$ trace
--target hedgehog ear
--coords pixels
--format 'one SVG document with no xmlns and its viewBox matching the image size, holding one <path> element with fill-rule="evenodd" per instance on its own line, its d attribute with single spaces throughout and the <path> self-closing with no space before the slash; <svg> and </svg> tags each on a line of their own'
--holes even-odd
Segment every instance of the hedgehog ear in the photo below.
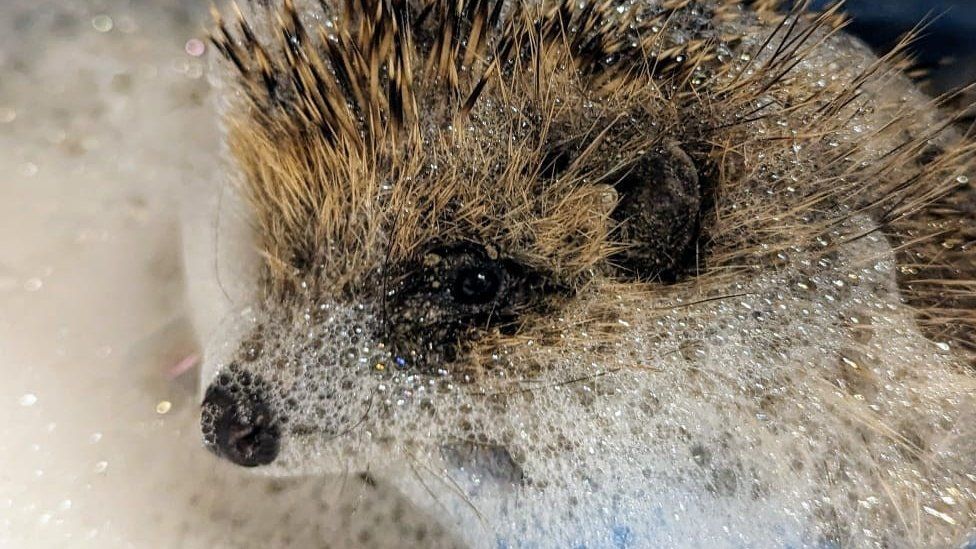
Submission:
<svg viewBox="0 0 976 549">
<path fill-rule="evenodd" d="M 653 281 L 671 283 L 695 269 L 696 250 L 700 229 L 703 200 L 698 171 L 693 160 L 676 144 L 667 144 L 640 157 L 621 174 L 615 177 L 614 187 L 620 197 L 612 215 L 618 226 L 613 236 L 624 248 L 609 259 L 618 277 L 628 280 Z"/>
</svg>

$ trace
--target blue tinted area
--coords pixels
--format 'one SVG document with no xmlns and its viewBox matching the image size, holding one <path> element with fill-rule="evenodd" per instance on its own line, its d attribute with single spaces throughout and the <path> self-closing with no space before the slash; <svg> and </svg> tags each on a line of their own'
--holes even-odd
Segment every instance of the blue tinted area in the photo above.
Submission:
<svg viewBox="0 0 976 549">
<path fill-rule="evenodd" d="M 915 27 L 920 22 L 927 19 L 930 23 L 916 51 L 922 63 L 935 64 L 945 57 L 965 57 L 976 54 L 976 0 L 847 0 L 846 10 L 853 18 L 851 30 L 873 46 L 883 49 L 892 45 L 901 35 Z M 826 0 L 816 0 L 812 4 L 820 9 L 834 2 Z"/>
<path fill-rule="evenodd" d="M 633 546 L 633 534 L 630 528 L 625 526 L 617 526 L 613 528 L 613 539 L 614 547 L 618 549 L 626 549 Z"/>
</svg>

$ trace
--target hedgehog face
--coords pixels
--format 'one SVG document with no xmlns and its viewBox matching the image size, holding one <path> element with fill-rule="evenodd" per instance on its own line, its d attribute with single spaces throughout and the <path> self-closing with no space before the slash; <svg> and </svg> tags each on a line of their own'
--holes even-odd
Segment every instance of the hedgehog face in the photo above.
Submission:
<svg viewBox="0 0 976 549">
<path fill-rule="evenodd" d="M 953 360 L 915 329 L 915 311 L 904 304 L 894 249 L 878 229 L 913 231 L 929 223 L 917 213 L 957 185 L 970 152 L 963 146 L 923 169 L 913 161 L 930 136 L 905 138 L 905 116 L 856 101 L 878 68 L 866 61 L 841 69 L 816 54 L 835 16 L 786 18 L 772 27 L 733 2 L 606 3 L 350 2 L 345 9 L 303 12 L 287 1 L 219 24 L 215 44 L 237 74 L 226 117 L 228 142 L 251 207 L 264 260 L 263 295 L 204 397 L 203 429 L 208 445 L 233 462 L 282 474 L 358 470 L 388 471 L 391 478 L 452 470 L 468 481 L 454 479 L 484 510 L 514 494 L 549 502 L 584 491 L 642 517 L 641 500 L 676 498 L 701 511 L 733 501 L 824 539 L 892 524 L 911 498 L 965 485 L 957 430 L 971 404 L 970 383 Z M 884 488 L 892 501 L 865 511 L 856 501 Z M 642 480 L 631 487 L 614 485 L 614 474 Z M 877 476 L 877 460 L 884 458 L 891 472 Z M 911 414 L 892 403 L 913 401 Z"/>
<path fill-rule="evenodd" d="M 515 379 L 530 380 L 551 367 L 535 358 L 496 357 L 496 352 L 558 329 L 552 322 L 589 287 L 623 288 L 642 296 L 694 277 L 704 200 L 697 165 L 672 135 L 656 129 L 665 115 L 630 102 L 594 103 L 575 78 L 560 84 L 556 111 L 537 100 L 513 103 L 485 95 L 480 102 L 493 108 L 460 116 L 455 113 L 422 129 L 422 147 L 403 157 L 379 158 L 376 175 L 349 175 L 347 185 L 362 181 L 375 200 L 363 202 L 363 210 L 329 212 L 347 219 L 330 223 L 335 231 L 320 236 L 325 248 L 293 252 L 278 265 L 290 273 L 270 273 L 269 313 L 284 304 L 301 327 L 286 330 L 285 341 L 270 326 L 295 325 L 295 319 L 266 319 L 247 336 L 231 366 L 207 395 L 207 425 L 226 421 L 232 429 L 259 436 L 227 416 L 241 415 L 237 405 L 224 406 L 230 390 L 274 377 L 272 395 L 297 410 L 271 414 L 264 402 L 268 388 L 238 390 L 241 399 L 274 420 L 238 418 L 245 424 L 267 422 L 275 433 L 266 443 L 276 449 L 282 433 L 302 434 L 301 438 L 334 437 L 360 421 L 376 395 L 361 386 L 386 371 L 424 385 L 430 380 L 468 386 L 482 386 L 501 370 Z M 278 454 L 244 437 L 222 436 L 223 428 L 208 429 L 208 442 L 222 454 L 241 464 L 264 464 Z M 307 418 L 289 431 L 277 424 L 294 416 Z M 357 391 L 363 391 L 352 406 L 334 405 Z M 289 366 L 267 364 L 293 356 Z M 291 370 L 289 382 L 281 383 L 282 372 Z M 251 133 L 239 144 L 251 145 Z M 437 95 L 427 109 L 445 98 Z M 396 149 L 383 155 L 404 154 Z"/>
</svg>

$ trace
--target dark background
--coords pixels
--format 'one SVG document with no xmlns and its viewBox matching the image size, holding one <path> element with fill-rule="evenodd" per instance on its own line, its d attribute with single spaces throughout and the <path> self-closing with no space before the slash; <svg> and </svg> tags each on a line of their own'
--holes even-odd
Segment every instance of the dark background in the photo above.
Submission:
<svg viewBox="0 0 976 549">
<path fill-rule="evenodd" d="M 921 67 L 929 71 L 923 85 L 932 93 L 940 93 L 976 82 L 976 0 L 847 0 L 846 11 L 853 18 L 849 30 L 860 37 L 881 53 L 888 51 L 900 37 L 922 21 L 928 21 L 928 25 L 913 51 Z M 814 7 L 821 9 L 834 2 L 830 0 L 814 0 Z"/>
</svg>

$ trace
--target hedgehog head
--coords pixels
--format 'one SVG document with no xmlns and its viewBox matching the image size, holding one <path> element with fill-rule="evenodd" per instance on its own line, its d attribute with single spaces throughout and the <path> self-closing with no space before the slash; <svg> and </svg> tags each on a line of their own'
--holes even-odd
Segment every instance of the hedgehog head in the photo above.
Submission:
<svg viewBox="0 0 976 549">
<path fill-rule="evenodd" d="M 970 147 L 944 145 L 943 128 L 906 137 L 904 129 L 924 115 L 880 101 L 898 54 L 876 63 L 863 53 L 841 68 L 822 54 L 841 24 L 836 13 L 778 16 L 731 2 L 551 2 L 362 0 L 302 7 L 287 0 L 218 21 L 214 40 L 233 82 L 224 107 L 227 141 L 262 256 L 261 294 L 230 356 L 219 365 L 205 397 L 203 425 L 207 444 L 232 461 L 281 474 L 354 470 L 454 471 L 473 482 L 468 498 L 492 490 L 554 498 L 596 485 L 611 486 L 614 471 L 699 507 L 743 501 L 817 536 L 857 536 L 899 523 L 905 508 L 965 484 L 958 431 L 973 402 L 962 359 L 935 346 L 917 327 L 893 243 L 924 241 L 937 231 L 918 213 L 963 183 Z M 973 517 L 967 505 L 925 533 L 938 536 Z M 619 487 L 599 497 L 645 502 L 647 495 Z M 937 141 L 943 147 L 938 159 L 919 165 L 920 152 Z M 858 502 L 885 489 L 885 501 L 868 508 Z M 913 414 L 893 403 L 914 401 Z M 885 458 L 891 472 L 877 473 Z"/>
</svg>

